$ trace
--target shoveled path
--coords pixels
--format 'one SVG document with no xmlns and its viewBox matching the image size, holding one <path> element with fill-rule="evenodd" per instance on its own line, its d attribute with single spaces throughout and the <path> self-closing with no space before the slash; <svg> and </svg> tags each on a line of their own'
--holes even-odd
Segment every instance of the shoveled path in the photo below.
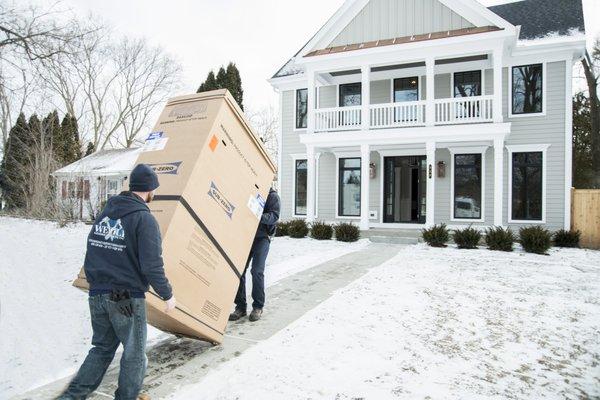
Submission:
<svg viewBox="0 0 600 400">
<path fill-rule="evenodd" d="M 385 262 L 398 253 L 402 246 L 396 245 L 374 243 L 362 250 L 347 254 L 286 278 L 267 289 L 267 305 L 263 318 L 257 323 L 251 323 L 245 320 L 229 324 L 224 342 L 218 347 L 196 340 L 170 337 L 148 349 L 148 367 L 143 391 L 149 394 L 153 400 L 163 398 L 182 385 L 199 382 L 212 368 L 237 356 L 255 344 L 272 336 L 331 296 L 334 291 L 345 286 L 364 275 L 368 270 Z M 95 394 L 87 399 L 99 400 L 111 398 L 115 390 L 118 376 L 118 358 L 110 368 L 102 384 Z M 57 396 L 70 380 L 65 379 L 50 384 L 23 395 L 17 396 L 12 399 L 51 399 Z"/>
</svg>

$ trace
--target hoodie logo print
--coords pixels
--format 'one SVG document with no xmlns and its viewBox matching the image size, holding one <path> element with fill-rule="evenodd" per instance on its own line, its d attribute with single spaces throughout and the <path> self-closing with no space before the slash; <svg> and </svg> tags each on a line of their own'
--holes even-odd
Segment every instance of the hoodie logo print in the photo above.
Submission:
<svg viewBox="0 0 600 400">
<path fill-rule="evenodd" d="M 114 220 L 106 216 L 99 223 L 94 225 L 94 234 L 103 238 L 108 241 L 121 240 L 125 240 L 125 232 L 120 219 Z"/>
</svg>

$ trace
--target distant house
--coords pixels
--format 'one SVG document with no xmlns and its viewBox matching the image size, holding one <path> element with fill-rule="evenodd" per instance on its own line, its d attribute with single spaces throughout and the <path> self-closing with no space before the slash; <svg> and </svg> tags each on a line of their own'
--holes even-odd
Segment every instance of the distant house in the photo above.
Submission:
<svg viewBox="0 0 600 400">
<path fill-rule="evenodd" d="M 550 229 L 570 228 L 570 192 L 572 172 L 572 68 L 586 51 L 582 0 L 522 0 L 486 8 L 475 0 L 347 0 L 328 22 L 269 80 L 280 96 L 279 178 L 283 218 L 357 222 L 363 231 L 372 228 L 398 228 L 417 229 L 441 223 L 454 227 L 524 226 L 538 223 Z"/>
<path fill-rule="evenodd" d="M 141 150 L 137 148 L 129 148 L 127 149 L 116 149 L 104 150 L 94 153 L 58 170 L 53 173 L 57 183 L 57 197 L 61 205 L 71 212 L 74 218 L 85 219 L 94 218 L 96 214 L 110 197 L 118 194 L 126 186 L 125 182 L 134 166 Z"/>
</svg>

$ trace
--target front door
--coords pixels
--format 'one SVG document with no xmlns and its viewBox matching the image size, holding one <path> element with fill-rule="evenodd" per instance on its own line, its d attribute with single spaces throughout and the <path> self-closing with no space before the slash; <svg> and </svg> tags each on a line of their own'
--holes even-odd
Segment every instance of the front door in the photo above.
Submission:
<svg viewBox="0 0 600 400">
<path fill-rule="evenodd" d="M 427 165 L 425 156 L 402 156 L 398 157 L 384 157 L 384 222 L 389 223 L 425 223 L 426 203 L 426 171 Z"/>
</svg>

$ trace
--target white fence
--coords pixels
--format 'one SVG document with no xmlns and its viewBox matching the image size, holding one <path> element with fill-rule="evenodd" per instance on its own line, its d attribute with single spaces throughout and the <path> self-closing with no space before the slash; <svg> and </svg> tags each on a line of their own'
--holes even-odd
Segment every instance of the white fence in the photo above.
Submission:
<svg viewBox="0 0 600 400">
<path fill-rule="evenodd" d="M 491 122 L 493 119 L 493 96 L 475 96 L 473 97 L 465 97 L 442 99 L 435 100 L 435 106 L 436 124 L 455 124 L 481 122 Z"/>
</svg>

